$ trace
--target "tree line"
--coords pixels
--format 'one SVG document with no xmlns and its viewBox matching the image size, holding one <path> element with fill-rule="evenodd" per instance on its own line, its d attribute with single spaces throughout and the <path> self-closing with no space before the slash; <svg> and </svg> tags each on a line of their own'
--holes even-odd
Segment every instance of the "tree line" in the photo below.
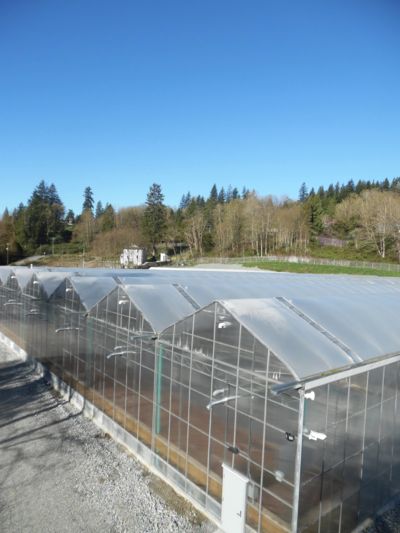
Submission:
<svg viewBox="0 0 400 533">
<path fill-rule="evenodd" d="M 0 259 L 2 263 L 33 254 L 54 253 L 80 253 L 84 251 L 98 257 L 113 258 L 118 256 L 123 248 L 134 245 L 145 246 L 151 255 L 163 250 L 173 254 L 185 252 L 192 256 L 208 254 L 226 256 L 280 254 L 317 254 L 329 248 L 360 258 L 400 259 L 400 177 L 392 180 L 347 182 L 308 190 L 306 183 L 301 184 L 298 199 L 263 197 L 246 188 L 212 186 L 208 196 L 194 195 L 190 192 L 183 194 L 178 208 L 165 206 L 163 190 L 157 182 L 151 186 L 144 204 L 116 210 L 110 203 L 95 202 L 93 190 L 88 185 L 83 192 L 82 210 L 78 215 L 65 208 L 53 183 L 49 185 L 43 181 L 35 188 L 26 205 L 21 204 L 10 213 L 6 208 L 0 220 Z"/>
</svg>

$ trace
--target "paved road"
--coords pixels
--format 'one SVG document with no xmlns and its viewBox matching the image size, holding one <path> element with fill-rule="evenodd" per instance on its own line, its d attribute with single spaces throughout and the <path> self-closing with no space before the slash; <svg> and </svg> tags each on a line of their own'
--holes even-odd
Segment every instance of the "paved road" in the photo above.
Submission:
<svg viewBox="0 0 400 533">
<path fill-rule="evenodd" d="M 68 403 L 57 397 L 44 381 L 35 374 L 29 364 L 11 360 L 8 350 L 0 341 L 0 531 L 4 533 L 25 532 L 34 533 L 55 532 L 206 532 L 214 529 L 188 504 L 151 474 Z"/>
<path fill-rule="evenodd" d="M 34 263 L 43 257 L 46 257 L 43 255 L 36 255 L 28 257 L 27 257 L 21 260 L 14 262 L 13 265 L 20 266 L 28 266 L 33 263 Z"/>
</svg>

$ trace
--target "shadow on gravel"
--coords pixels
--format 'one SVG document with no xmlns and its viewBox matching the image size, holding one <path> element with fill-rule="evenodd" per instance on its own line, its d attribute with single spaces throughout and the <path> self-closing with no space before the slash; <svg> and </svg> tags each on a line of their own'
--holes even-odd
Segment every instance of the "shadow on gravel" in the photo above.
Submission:
<svg viewBox="0 0 400 533">
<path fill-rule="evenodd" d="M 20 363 L 1 367 L 0 370 L 0 427 L 1 427 L 16 420 L 20 412 L 24 412 L 22 416 L 27 417 L 31 408 L 34 408 L 35 404 L 43 393 L 48 389 L 40 376 L 34 374 L 34 369 L 30 363 Z M 46 408 L 56 407 L 56 403 L 50 402 L 43 405 L 40 406 Z"/>
<path fill-rule="evenodd" d="M 9 363 L 0 365 L 0 489 L 5 489 L 19 467 L 23 464 L 29 465 L 24 475 L 24 480 L 18 480 L 19 491 L 25 487 L 32 486 L 36 481 L 36 476 L 45 472 L 53 471 L 58 465 L 58 460 L 54 458 L 54 451 L 69 443 L 80 447 L 79 439 L 72 438 L 68 435 L 69 421 L 82 416 L 81 411 L 73 413 L 65 411 L 51 413 L 68 402 L 48 393 L 51 389 L 44 379 L 35 372 L 34 366 L 30 363 Z M 67 459 L 63 465 L 68 468 L 69 464 Z M 63 412 L 65 416 L 59 418 Z"/>
<path fill-rule="evenodd" d="M 38 410 L 33 413 L 14 418 L 4 423 L 0 423 L 0 429 L 8 425 L 24 420 L 33 416 L 47 412 L 52 410 L 56 407 L 60 405 L 64 405 L 68 403 L 67 401 L 62 401 L 64 402 L 59 402 L 56 404 L 51 405 L 42 409 Z M 2 405 L 1 398 L 0 400 L 0 405 Z M 1 415 L 0 417 L 0 421 L 2 419 Z"/>
<path fill-rule="evenodd" d="M 6 439 L 0 440 L 0 445 L 6 444 L 11 442 L 16 441 L 22 438 L 42 430 L 62 424 L 67 421 L 81 416 L 82 412 L 81 411 L 77 413 L 69 415 L 63 418 L 35 428 L 15 435 Z M 54 408 L 58 406 L 55 404 Z M 18 444 L 20 443 L 15 443 Z"/>
<path fill-rule="evenodd" d="M 67 401 L 60 401 L 53 397 L 43 404 L 42 395 L 50 389 L 43 378 L 35 374 L 33 364 L 26 362 L 26 363 L 10 364 L 5 364 L 0 367 L 0 430 L 6 427 L 53 410 L 59 406 L 68 403 Z M 20 445 L 22 439 L 48 428 L 62 424 L 67 421 L 81 416 L 82 411 L 75 413 L 40 426 L 37 426 L 26 431 L 22 431 L 9 437 L 0 439 L 0 446 L 8 443 L 7 449 L 11 447 L 9 444 L 17 441 Z"/>
<path fill-rule="evenodd" d="M 8 381 L 13 378 L 18 377 L 19 380 L 33 373 L 34 367 L 30 363 L 22 362 L 17 362 L 13 364 L 13 362 L 4 363 L 0 364 L 0 384 L 3 382 Z"/>
</svg>

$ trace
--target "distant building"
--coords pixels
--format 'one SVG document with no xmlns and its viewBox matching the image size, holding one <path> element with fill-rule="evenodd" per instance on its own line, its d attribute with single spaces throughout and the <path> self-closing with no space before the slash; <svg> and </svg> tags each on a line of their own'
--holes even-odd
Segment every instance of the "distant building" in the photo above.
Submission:
<svg viewBox="0 0 400 533">
<path fill-rule="evenodd" d="M 120 256 L 120 263 L 122 267 L 127 268 L 131 266 L 139 266 L 146 262 L 146 248 L 140 248 L 136 246 L 128 249 L 123 249 L 123 250 Z"/>
</svg>

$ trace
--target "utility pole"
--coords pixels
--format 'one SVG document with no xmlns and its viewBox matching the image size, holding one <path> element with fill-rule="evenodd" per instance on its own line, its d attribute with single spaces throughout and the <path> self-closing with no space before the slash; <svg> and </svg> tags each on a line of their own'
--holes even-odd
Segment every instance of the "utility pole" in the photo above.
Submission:
<svg viewBox="0 0 400 533">
<path fill-rule="evenodd" d="M 51 238 L 52 242 L 52 255 L 54 255 L 54 245 L 55 237 L 53 237 Z"/>
<path fill-rule="evenodd" d="M 9 262 L 9 243 L 7 243 L 6 246 L 6 263 L 8 266 Z"/>
</svg>

